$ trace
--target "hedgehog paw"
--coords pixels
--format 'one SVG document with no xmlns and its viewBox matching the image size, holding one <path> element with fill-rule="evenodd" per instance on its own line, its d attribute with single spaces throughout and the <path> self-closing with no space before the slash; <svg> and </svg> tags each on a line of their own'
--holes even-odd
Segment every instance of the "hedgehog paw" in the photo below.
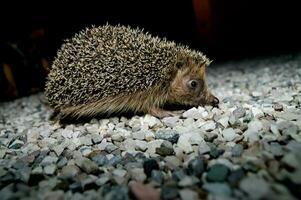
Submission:
<svg viewBox="0 0 301 200">
<path fill-rule="evenodd" d="M 152 108 L 149 113 L 154 116 L 158 118 L 161 118 L 173 116 L 173 113 L 171 111 L 167 111 L 159 108 Z"/>
</svg>

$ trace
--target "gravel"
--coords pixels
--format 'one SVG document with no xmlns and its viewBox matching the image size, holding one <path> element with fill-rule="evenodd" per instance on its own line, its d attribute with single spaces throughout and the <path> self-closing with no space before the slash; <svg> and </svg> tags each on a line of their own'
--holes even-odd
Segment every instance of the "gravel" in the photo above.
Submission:
<svg viewBox="0 0 301 200">
<path fill-rule="evenodd" d="M 208 86 L 220 100 L 219 107 L 201 106 L 175 112 L 174 116 L 159 119 L 150 115 L 126 117 L 114 117 L 107 119 L 93 119 L 88 122 L 63 126 L 49 123 L 48 119 L 52 111 L 46 104 L 42 93 L 22 98 L 9 102 L 0 103 L 0 199 L 115 199 L 183 199 L 298 199 L 301 195 L 301 116 L 301 54 L 235 61 L 216 65 L 208 68 Z"/>
</svg>

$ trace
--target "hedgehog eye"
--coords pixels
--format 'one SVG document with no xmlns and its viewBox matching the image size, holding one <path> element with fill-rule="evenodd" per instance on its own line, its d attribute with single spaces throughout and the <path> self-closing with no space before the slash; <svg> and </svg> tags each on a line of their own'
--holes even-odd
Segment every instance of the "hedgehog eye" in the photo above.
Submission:
<svg viewBox="0 0 301 200">
<path fill-rule="evenodd" d="M 195 89 L 197 87 L 198 83 L 196 80 L 190 80 L 188 84 L 189 84 L 190 88 Z"/>
</svg>

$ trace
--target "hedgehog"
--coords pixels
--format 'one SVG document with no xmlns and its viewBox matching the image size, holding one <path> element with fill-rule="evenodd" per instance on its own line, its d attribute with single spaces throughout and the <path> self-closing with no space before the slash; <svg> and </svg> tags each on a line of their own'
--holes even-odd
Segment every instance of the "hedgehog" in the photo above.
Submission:
<svg viewBox="0 0 301 200">
<path fill-rule="evenodd" d="M 174 115 L 172 111 L 164 109 L 164 105 L 202 106 L 207 105 L 218 106 L 219 100 L 208 89 L 205 75 L 206 69 L 211 62 L 203 53 L 190 49 L 186 46 L 151 34 L 139 28 L 121 25 L 107 25 L 91 26 L 80 31 L 72 37 L 65 39 L 54 60 L 46 80 L 45 93 L 46 99 L 54 111 L 50 119 L 62 120 L 67 118 L 76 119 L 83 117 L 93 118 L 99 115 L 111 115 L 128 112 L 149 114 L 161 118 Z"/>
</svg>

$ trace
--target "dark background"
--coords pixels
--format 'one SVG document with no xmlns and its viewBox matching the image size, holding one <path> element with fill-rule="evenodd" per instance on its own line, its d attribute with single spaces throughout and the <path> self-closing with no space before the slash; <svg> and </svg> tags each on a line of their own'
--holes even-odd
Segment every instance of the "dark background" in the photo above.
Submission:
<svg viewBox="0 0 301 200">
<path fill-rule="evenodd" d="M 216 63 L 234 59 L 249 58 L 260 56 L 279 55 L 285 53 L 294 53 L 300 51 L 300 32 L 299 28 L 301 19 L 297 3 L 293 1 L 231 0 L 193 0 L 171 1 L 86 1 L 59 1 L 19 2 L 1 3 L 0 10 L 0 101 L 9 100 L 43 90 L 45 78 L 57 50 L 62 44 L 64 39 L 69 37 L 87 26 L 96 25 L 102 25 L 106 23 L 128 25 L 142 28 L 152 34 L 187 45 L 203 52 Z"/>
</svg>

